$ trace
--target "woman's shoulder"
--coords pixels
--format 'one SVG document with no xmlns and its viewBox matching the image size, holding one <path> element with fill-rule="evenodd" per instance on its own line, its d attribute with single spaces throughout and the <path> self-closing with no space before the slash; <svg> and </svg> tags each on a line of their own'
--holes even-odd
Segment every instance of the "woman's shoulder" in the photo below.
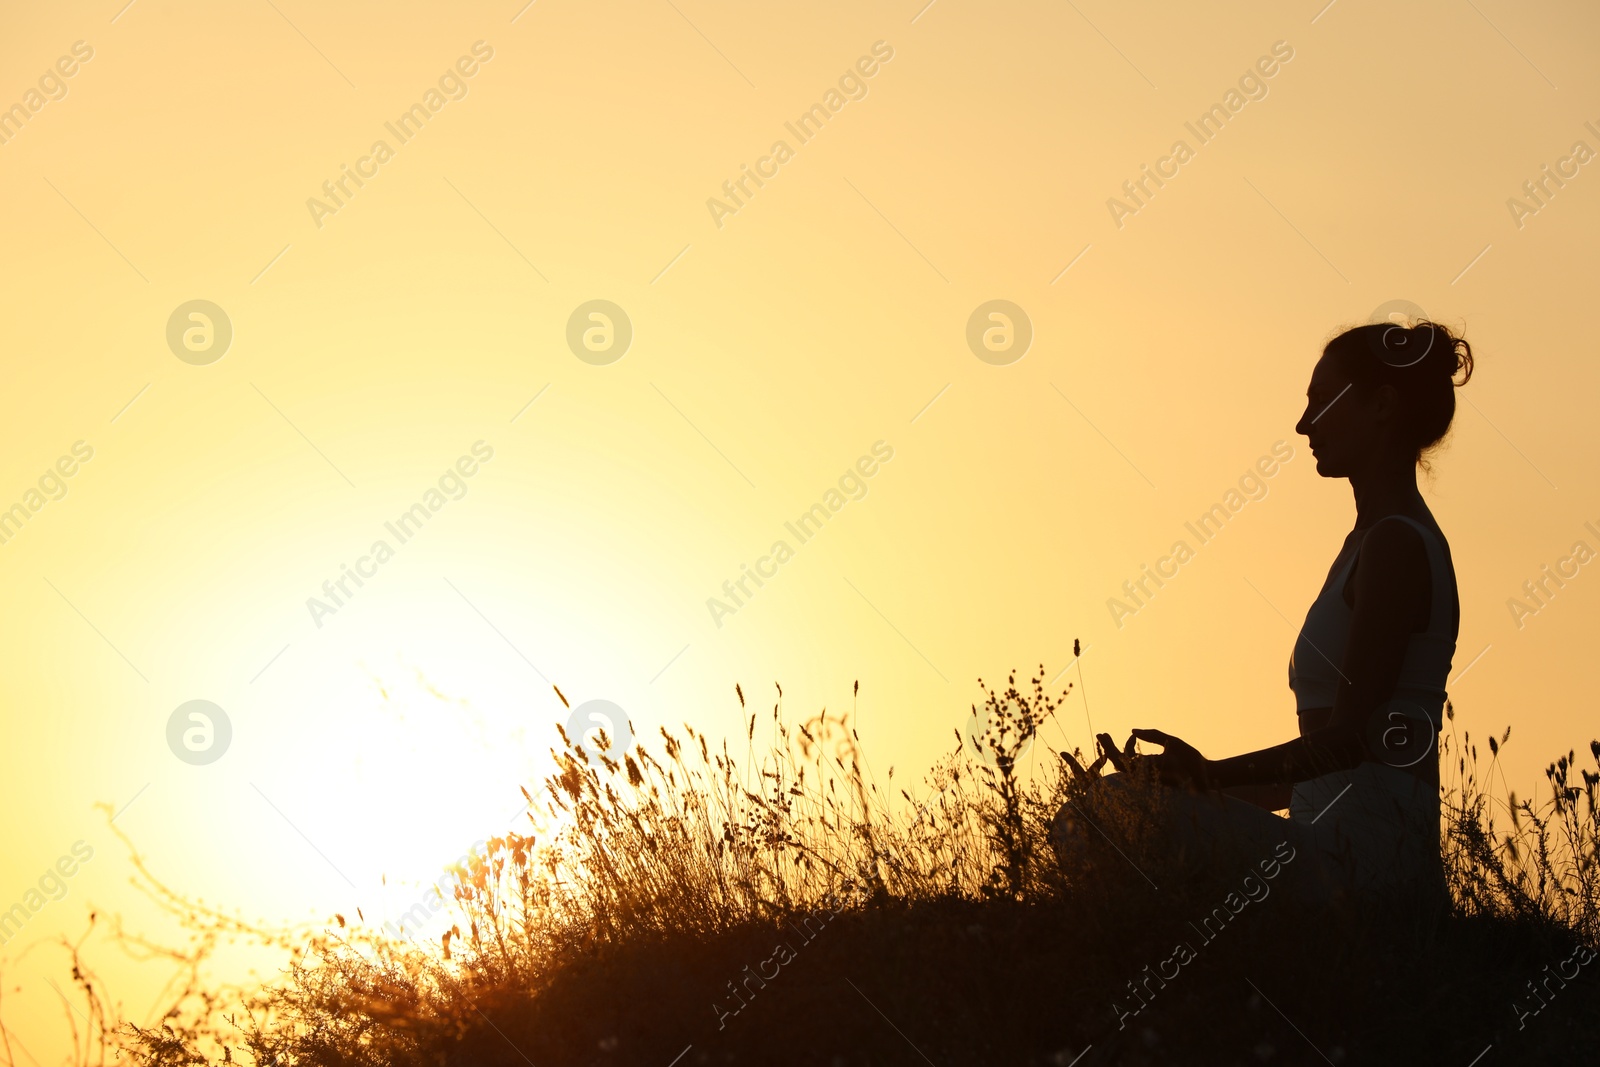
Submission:
<svg viewBox="0 0 1600 1067">
<path fill-rule="evenodd" d="M 1357 569 L 1380 581 L 1393 580 L 1399 575 L 1410 573 L 1428 574 L 1454 585 L 1454 568 L 1449 543 L 1433 516 L 1424 508 L 1420 514 L 1399 513 L 1382 517 L 1367 528 L 1359 549 L 1361 564 Z"/>
<path fill-rule="evenodd" d="M 1430 538 L 1449 555 L 1449 543 L 1442 529 L 1430 511 L 1424 505 L 1416 512 L 1397 512 L 1380 518 L 1367 527 L 1363 542 L 1363 549 L 1370 545 L 1386 545 L 1392 548 L 1416 545 L 1425 549 Z"/>
<path fill-rule="evenodd" d="M 1362 540 L 1360 555 L 1366 569 L 1409 568 L 1425 562 L 1428 552 L 1425 536 L 1437 536 L 1442 543 L 1444 536 L 1411 516 L 1391 515 L 1378 520 L 1368 528 Z"/>
</svg>

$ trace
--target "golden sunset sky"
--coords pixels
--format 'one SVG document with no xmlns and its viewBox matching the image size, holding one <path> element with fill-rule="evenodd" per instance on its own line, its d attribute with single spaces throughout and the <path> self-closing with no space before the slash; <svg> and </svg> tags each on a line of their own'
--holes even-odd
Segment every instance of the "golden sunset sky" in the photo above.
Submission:
<svg viewBox="0 0 1600 1067">
<path fill-rule="evenodd" d="M 1039 749 L 1090 745 L 1088 729 L 1166 728 L 1218 758 L 1294 734 L 1286 667 L 1297 626 L 1354 518 L 1348 484 L 1320 479 L 1295 427 L 1312 366 L 1328 336 L 1401 299 L 1464 331 L 1480 361 L 1426 495 L 1453 546 L 1463 613 L 1451 698 L 1474 738 L 1514 726 L 1497 787 L 1533 794 L 1545 763 L 1596 734 L 1590 671 L 1600 586 L 1589 565 L 1520 618 L 1507 603 L 1582 542 L 1600 550 L 1593 411 L 1600 375 L 1591 312 L 1600 221 L 1600 12 L 1576 2 L 1150 4 L 740 3 L 688 0 L 308 4 L 302 0 L 111 0 L 11 7 L 0 43 L 0 184 L 6 216 L 0 481 L 5 727 L 0 905 L 27 918 L 0 949 L 4 1018 L 42 1064 L 65 1054 L 64 957 L 49 941 L 82 932 L 91 907 L 158 934 L 98 802 L 173 886 L 262 919 L 395 918 L 471 843 L 510 826 L 571 702 L 612 701 L 647 740 L 685 721 L 716 736 L 743 729 L 733 685 L 767 708 L 780 682 L 791 719 L 851 707 L 875 771 L 909 785 L 953 743 L 985 681 L 1037 667 L 1082 682 Z M 167 974 L 96 942 L 100 967 L 141 1022 Z M 1197 551 L 1136 614 L 1115 618 L 1108 601 L 1183 538 Z M 190 700 L 213 704 L 210 763 L 180 759 Z M 1241 505 L 1209 544 L 1184 529 L 1244 480 Z M 819 503 L 828 517 L 803 540 L 787 527 Z"/>
</svg>

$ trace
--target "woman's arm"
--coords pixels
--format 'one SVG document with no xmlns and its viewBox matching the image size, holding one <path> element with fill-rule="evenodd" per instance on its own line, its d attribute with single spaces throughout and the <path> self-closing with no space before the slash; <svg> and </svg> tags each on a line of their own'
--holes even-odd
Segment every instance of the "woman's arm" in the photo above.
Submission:
<svg viewBox="0 0 1600 1067">
<path fill-rule="evenodd" d="M 1278 811 L 1290 807 L 1292 788 L 1287 782 L 1267 785 L 1244 785 L 1229 787 L 1223 791 L 1228 795 L 1269 811 Z"/>
<path fill-rule="evenodd" d="M 1331 720 L 1327 726 L 1279 745 L 1216 761 L 1205 761 L 1198 775 L 1191 770 L 1188 776 L 1214 788 L 1280 784 L 1304 781 L 1332 771 L 1354 767 L 1371 752 L 1367 727 L 1373 712 L 1392 697 L 1404 658 L 1410 634 L 1426 626 L 1431 586 L 1426 550 L 1420 534 L 1406 522 L 1376 524 L 1364 538 L 1355 577 L 1354 608 Z"/>
</svg>

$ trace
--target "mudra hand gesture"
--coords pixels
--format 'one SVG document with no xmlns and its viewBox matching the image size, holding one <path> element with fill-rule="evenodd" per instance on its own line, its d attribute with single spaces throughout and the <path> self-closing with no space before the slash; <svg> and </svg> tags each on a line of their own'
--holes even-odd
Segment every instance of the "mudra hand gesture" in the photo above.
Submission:
<svg viewBox="0 0 1600 1067">
<path fill-rule="evenodd" d="M 1210 761 L 1191 745 L 1179 738 L 1156 729 L 1133 729 L 1127 743 L 1120 752 L 1112 742 L 1109 735 L 1098 735 L 1106 755 L 1117 771 L 1124 773 L 1153 773 L 1163 784 L 1197 790 L 1210 788 Z M 1161 753 L 1137 754 L 1132 750 L 1135 739 L 1162 745 Z"/>
</svg>

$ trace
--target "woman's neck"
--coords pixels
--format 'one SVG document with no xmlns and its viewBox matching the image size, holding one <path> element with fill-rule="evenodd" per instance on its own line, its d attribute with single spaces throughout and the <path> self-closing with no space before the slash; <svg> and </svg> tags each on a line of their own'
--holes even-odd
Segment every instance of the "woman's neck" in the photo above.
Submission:
<svg viewBox="0 0 1600 1067">
<path fill-rule="evenodd" d="M 1427 510 L 1416 484 L 1415 463 L 1408 457 L 1391 457 L 1373 465 L 1371 469 L 1350 475 L 1350 480 L 1357 508 L 1356 529 L 1362 529 L 1389 515 L 1400 514 L 1414 515 Z"/>
</svg>

